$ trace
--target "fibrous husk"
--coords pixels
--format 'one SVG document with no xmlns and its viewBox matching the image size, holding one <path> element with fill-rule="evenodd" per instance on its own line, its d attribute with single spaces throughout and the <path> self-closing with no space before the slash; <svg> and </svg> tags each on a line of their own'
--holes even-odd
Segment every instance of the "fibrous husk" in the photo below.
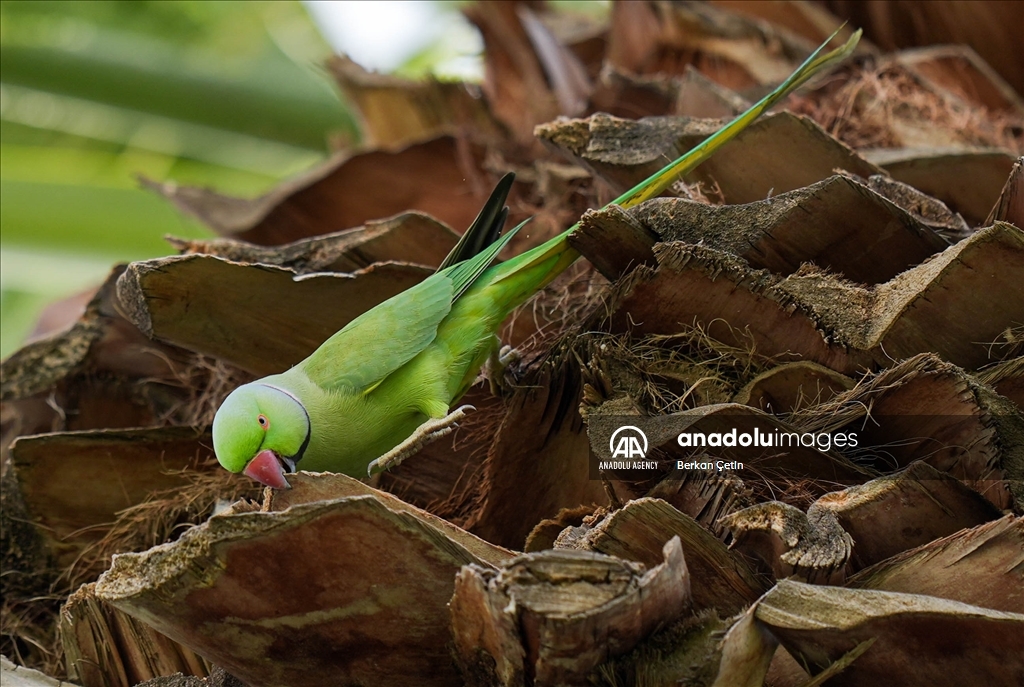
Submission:
<svg viewBox="0 0 1024 687">
<path fill-rule="evenodd" d="M 916 462 L 894 475 L 878 478 L 869 482 L 821 497 L 815 504 L 816 508 L 830 511 L 844 530 L 852 536 L 854 547 L 850 568 L 857 570 L 888 558 L 894 555 L 965 528 L 969 528 L 997 518 L 1002 514 L 992 503 L 960 482 L 922 462 Z"/>
<path fill-rule="evenodd" d="M 96 585 L 96 596 L 227 669 L 253 687 L 277 685 L 320 685 L 329 682 L 372 682 L 379 685 L 406 684 L 410 675 L 417 675 L 422 685 L 450 685 L 458 678 L 448 652 L 448 604 L 459 567 L 471 563 L 487 568 L 492 564 L 473 551 L 487 552 L 492 561 L 508 554 L 426 513 L 362 486 L 367 495 L 329 497 L 322 491 L 313 501 L 265 512 L 227 512 L 185 532 L 177 541 L 142 553 L 120 555 Z M 331 484 L 355 482 L 341 475 L 329 475 Z"/>
<path fill-rule="evenodd" d="M 773 656 L 778 645 L 778 640 L 761 624 L 757 622 L 754 615 L 757 606 L 753 606 L 739 617 L 726 632 L 722 641 L 720 666 L 712 687 L 761 687 Z"/>
<path fill-rule="evenodd" d="M 729 551 L 723 543 L 694 520 L 660 499 L 640 498 L 592 523 L 566 529 L 555 543 L 555 548 L 593 551 L 652 566 L 662 559 L 662 548 L 673 538 L 679 538 L 690 571 L 693 605 L 696 610 L 713 608 L 726 615 L 733 614 L 754 600 L 767 589 L 764 579 L 756 575 L 741 558 Z"/>
<path fill-rule="evenodd" d="M 555 517 L 544 519 L 533 528 L 528 536 L 524 552 L 534 552 L 554 548 L 555 542 L 567 527 L 578 527 L 589 521 L 592 517 L 605 512 L 605 508 L 593 505 L 574 508 L 561 509 Z"/>
<path fill-rule="evenodd" d="M 228 673 L 218 666 L 214 666 L 208 676 L 202 677 L 187 675 L 180 673 L 154 678 L 141 683 L 135 687 L 249 687 L 236 677 Z"/>
<path fill-rule="evenodd" d="M 934 89 L 946 91 L 967 102 L 972 102 L 992 112 L 1005 112 L 1024 117 L 1024 99 L 968 45 L 943 45 L 902 51 L 894 55 L 894 61 L 909 68 Z"/>
<path fill-rule="evenodd" d="M 997 2 L 980 4 L 936 3 L 929 0 L 877 0 L 869 4 L 850 0 L 827 0 L 823 5 L 840 17 L 864 29 L 867 37 L 886 50 L 920 46 L 952 44 L 970 45 L 1005 79 L 1019 92 L 1024 92 L 1024 66 L 1017 57 L 1018 33 L 1016 29 L 1024 20 L 1024 8 L 1013 2 Z"/>
<path fill-rule="evenodd" d="M 887 365 L 889 361 L 932 350 L 966 369 L 977 369 L 987 362 L 987 347 L 979 341 L 994 341 L 1012 322 L 1024 320 L 1024 292 L 1017 288 L 1015 267 L 1024 257 L 1024 233 L 1011 225 L 999 224 L 977 233 L 885 283 L 869 288 L 851 284 L 819 270 L 805 268 L 783 279 L 764 270 L 753 269 L 734 256 L 705 246 L 675 242 L 656 245 L 657 270 L 642 266 L 618 283 L 609 305 L 611 331 L 631 331 L 636 335 L 671 334 L 686 326 L 701 326 L 715 339 L 737 346 L 749 337 L 760 354 L 782 359 L 799 356 L 848 375 L 860 369 Z"/>
<path fill-rule="evenodd" d="M 114 268 L 76 323 L 68 329 L 26 345 L 4 360 L 2 365 L 3 445 L 4 456 L 14 437 L 60 430 L 80 430 L 116 427 L 133 427 L 158 424 L 175 415 L 181 419 L 193 414 L 185 405 L 202 399 L 191 396 L 194 386 L 215 385 L 219 380 L 231 384 L 234 371 L 211 360 L 201 359 L 188 351 L 150 341 L 117 311 L 116 282 L 126 269 L 122 264 Z"/>
<path fill-rule="evenodd" d="M 637 684 L 668 685 L 681 684 L 696 687 L 709 687 L 716 678 L 722 651 L 722 637 L 729 628 L 731 621 L 722 619 L 713 611 L 703 611 L 682 619 L 657 632 L 639 645 L 632 652 L 611 660 L 598 667 L 591 676 L 592 683 L 599 687 L 614 687 Z"/>
<path fill-rule="evenodd" d="M 50 672 L 63 656 L 65 667 L 73 660 L 110 667 L 135 664 L 181 669 L 179 652 L 163 640 L 149 640 L 145 630 L 129 625 L 113 632 L 119 642 L 88 639 L 107 631 L 97 608 L 89 607 L 82 614 L 65 617 L 71 632 L 80 633 L 77 653 L 65 654 L 55 636 L 59 603 L 82 583 L 93 579 L 110 564 L 112 554 L 142 550 L 174 538 L 184 527 L 207 518 L 221 501 L 228 502 L 255 493 L 251 481 L 213 467 L 210 434 L 187 427 L 170 427 L 57 433 L 19 438 L 12 447 L 9 472 L 4 479 L 5 497 L 17 496 L 18 510 L 12 508 L 13 499 L 5 498 L 5 517 L 16 517 L 20 527 L 4 530 L 14 545 L 4 553 L 5 581 L 4 628 L 15 637 L 28 637 L 40 652 L 55 652 L 47 659 Z M 104 670 L 77 676 L 84 686 L 103 685 L 115 679 Z M 35 545 L 36 560 L 29 558 L 25 538 Z M 156 675 L 141 667 L 135 675 Z M 127 676 L 121 684 L 135 685 Z M 18 626 L 31 618 L 28 628 Z"/>
<path fill-rule="evenodd" d="M 1024 520 L 1011 514 L 1003 518 L 968 529 L 964 529 L 887 559 L 860 571 L 846 582 L 851 587 L 930 595 L 998 610 L 1024 614 Z"/>
<path fill-rule="evenodd" d="M 3 361 L 2 399 L 6 402 L 24 400 L 55 387 L 58 383 L 81 369 L 93 345 L 102 339 L 109 329 L 117 329 L 117 315 L 110 300 L 116 280 L 125 268 L 118 265 L 107 279 L 105 284 L 90 300 L 78 321 L 69 328 L 21 348 Z"/>
<path fill-rule="evenodd" d="M 526 554 L 506 562 L 497 570 L 468 564 L 459 573 L 451 603 L 455 654 L 469 685 L 536 686 L 553 685 L 588 685 L 587 677 L 597 665 L 629 651 L 654 631 L 680 617 L 690 606 L 690 577 L 678 537 L 665 542 L 659 563 L 647 567 L 613 557 L 580 551 L 552 550 Z"/>
<path fill-rule="evenodd" d="M 120 511 L 143 502 L 151 493 L 185 487 L 189 482 L 184 473 L 208 467 L 212 455 L 210 434 L 187 427 L 125 430 L 100 430 L 58 433 L 19 438 L 12 446 L 13 475 L 17 480 L 28 517 L 44 538 L 58 568 L 64 571 L 76 563 L 86 548 L 102 539 Z"/>
<path fill-rule="evenodd" d="M 785 414 L 829 401 L 838 394 L 854 387 L 853 379 L 813 362 L 801 361 L 776 366 L 758 375 L 737 392 L 732 401 L 757 408 L 765 412 Z"/>
<path fill-rule="evenodd" d="M 475 504 L 463 525 L 486 540 L 520 549 L 533 527 L 543 519 L 553 517 L 563 508 L 595 503 L 607 504 L 607 497 L 600 480 L 590 480 L 589 447 L 585 426 L 579 412 L 581 388 L 578 367 L 570 355 L 555 355 L 533 368 L 521 381 L 510 401 L 487 456 L 479 490 L 471 496 Z"/>
<path fill-rule="evenodd" d="M 588 414 L 608 401 L 628 404 L 615 412 L 612 405 L 604 410 L 629 415 L 662 415 L 702 406 L 729 402 L 744 384 L 773 363 L 748 345 L 728 345 L 709 337 L 700 327 L 683 327 L 678 334 L 632 337 L 627 333 L 611 335 L 595 333 L 596 327 L 579 339 L 585 342 L 588 355 L 579 357 L 587 361 L 584 370 L 584 413 Z"/>
<path fill-rule="evenodd" d="M 1000 395 L 1015 403 L 1019 407 L 1024 408 L 1024 356 L 1009 358 L 1001 362 L 987 366 L 976 373 L 977 379 L 990 387 Z M 1019 335 L 1009 328 L 1005 333 L 1008 341 L 1004 342 L 1012 348 L 1019 348 L 1021 343 Z"/>
<path fill-rule="evenodd" d="M 616 279 L 638 264 L 654 265 L 653 245 L 660 241 L 679 240 L 707 245 L 739 255 L 752 266 L 765 268 L 784 275 L 795 273 L 804 262 L 812 262 L 862 284 L 880 283 L 917 264 L 971 233 L 964 221 L 938 201 L 886 176 L 876 174 L 865 180 L 845 172 L 803 188 L 744 205 L 712 206 L 686 199 L 657 199 L 627 212 L 616 206 L 585 213 L 568 240 L 610 279 Z"/>
<path fill-rule="evenodd" d="M 803 98 L 797 97 L 796 110 L 811 116 L 836 138 L 858 149 L 949 148 L 958 150 L 980 148 L 1019 150 L 1022 143 L 1020 131 L 1021 115 L 1014 112 L 992 113 L 984 106 L 967 101 L 932 82 L 913 69 L 892 58 L 883 58 L 869 63 L 862 69 L 845 68 L 821 88 Z M 973 186 L 974 181 L 967 177 L 963 186 Z"/>
<path fill-rule="evenodd" d="M 904 210 L 921 223 L 933 229 L 940 235 L 952 243 L 967 237 L 973 232 L 961 215 L 952 211 L 941 201 L 907 184 L 882 174 L 877 174 L 865 179 L 843 172 L 843 174 L 855 179 L 875 192 L 891 201 Z M 991 226 L 994 222 L 986 222 L 983 226 Z"/>
<path fill-rule="evenodd" d="M 313 504 L 348 497 L 371 496 L 392 510 L 412 515 L 452 538 L 480 560 L 494 566 L 514 556 L 515 552 L 492 544 L 466 532 L 442 518 L 424 511 L 389 493 L 380 491 L 348 476 L 336 473 L 309 473 L 301 472 L 289 479 L 292 487 L 284 492 L 266 488 L 260 510 L 264 512 L 279 512 L 298 505 Z"/>
<path fill-rule="evenodd" d="M 664 241 L 699 243 L 738 255 L 753 267 L 766 269 L 783 276 L 797 272 L 804 263 L 812 263 L 855 282 L 867 285 L 883 283 L 948 247 L 948 242 L 901 207 L 847 176 L 836 175 L 811 185 L 744 205 L 710 206 L 682 199 L 660 199 L 641 205 L 630 214 L 644 227 Z"/>
<path fill-rule="evenodd" d="M 45 477 L 24 486 L 11 459 L 11 446 L 17 437 L 60 431 L 79 431 L 159 425 L 175 421 L 203 425 L 232 386 L 246 378 L 232 368 L 178 348 L 150 341 L 116 311 L 115 284 L 125 267 L 116 267 L 76 323 L 68 329 L 24 347 L 2 362 L 2 414 L 3 419 L 2 472 L 2 545 L 7 598 L 37 598 L 46 593 L 58 569 L 52 566 L 56 553 L 64 564 L 72 560 L 85 542 L 100 535 L 99 531 L 77 532 L 110 521 L 115 510 L 132 505 L 147 494 L 159 463 L 139 470 L 140 483 L 133 482 L 134 472 L 124 476 L 124 488 L 103 473 L 104 464 L 95 460 L 76 460 L 74 450 L 66 456 L 75 466 L 62 474 L 34 473 Z M 89 500 L 74 497 L 97 493 L 77 484 L 71 474 L 81 478 L 84 472 L 93 475 L 85 484 L 119 490 L 87 505 L 93 515 L 84 519 L 73 516 L 57 532 L 36 526 L 36 520 L 50 512 L 61 513 L 62 502 L 50 503 L 51 488 L 62 489 L 79 506 Z M 30 447 L 59 446 L 64 439 L 54 436 L 22 445 L 32 454 Z M 28 479 L 33 468 L 26 459 L 22 471 Z M 67 447 L 84 448 L 72 437 Z M 63 540 L 76 531 L 77 543 Z M 182 467 L 169 457 L 170 467 Z"/>
<path fill-rule="evenodd" d="M 873 375 L 865 376 L 856 387 L 819 406 L 796 413 L 791 420 L 805 431 L 856 431 L 862 462 L 869 462 L 881 470 L 905 467 L 915 460 L 921 460 L 963 482 L 1002 509 L 1021 499 L 1024 423 L 1019 408 L 980 384 L 962 370 L 930 354 L 922 354 L 903 361 Z"/>
<path fill-rule="evenodd" d="M 655 265 L 653 248 L 659 239 L 658 235 L 648 229 L 617 205 L 612 205 L 606 208 L 588 211 L 580 218 L 579 225 L 568 237 L 570 245 L 584 255 L 606 277 L 614 281 L 639 265 Z"/>
<path fill-rule="evenodd" d="M 720 539 L 726 539 L 730 536 L 721 519 L 728 514 L 751 505 L 755 502 L 753 490 L 740 479 L 731 474 L 714 471 L 700 472 L 695 471 L 678 475 L 674 475 L 659 482 L 644 496 L 662 500 L 693 519 Z"/>
<path fill-rule="evenodd" d="M 754 122 L 696 170 L 682 179 L 688 183 L 700 182 L 718 189 L 728 203 L 747 203 L 810 185 L 831 176 L 837 168 L 865 177 L 883 171 L 827 134 L 811 119 L 782 112 L 767 115 Z M 634 121 L 598 113 L 586 119 L 564 119 L 537 127 L 536 135 L 550 147 L 570 156 L 612 185 L 617 192 L 626 191 L 714 133 L 725 123 L 721 120 L 693 119 L 682 117 L 650 117 Z"/>
</svg>

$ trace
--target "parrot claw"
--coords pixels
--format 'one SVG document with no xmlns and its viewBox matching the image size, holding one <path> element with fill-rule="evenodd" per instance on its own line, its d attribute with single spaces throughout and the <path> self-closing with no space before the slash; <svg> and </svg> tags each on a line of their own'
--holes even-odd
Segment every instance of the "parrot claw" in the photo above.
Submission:
<svg viewBox="0 0 1024 687">
<path fill-rule="evenodd" d="M 516 349 L 508 345 L 503 345 L 500 349 L 493 351 L 486 367 L 485 374 L 492 394 L 499 397 L 509 388 L 504 379 L 506 369 L 512 364 L 522 359 L 522 354 Z"/>
<path fill-rule="evenodd" d="M 503 368 L 521 360 L 522 359 L 522 355 L 518 349 L 516 349 L 509 345 L 505 345 L 501 347 L 498 356 L 498 362 Z"/>
<path fill-rule="evenodd" d="M 387 453 L 369 463 L 368 468 L 368 476 L 372 476 L 377 472 L 382 472 L 398 465 L 407 458 L 421 450 L 424 446 L 451 433 L 466 416 L 466 411 L 477 410 L 473 405 L 463 405 L 442 418 L 428 420 L 419 426 L 414 433 Z"/>
</svg>

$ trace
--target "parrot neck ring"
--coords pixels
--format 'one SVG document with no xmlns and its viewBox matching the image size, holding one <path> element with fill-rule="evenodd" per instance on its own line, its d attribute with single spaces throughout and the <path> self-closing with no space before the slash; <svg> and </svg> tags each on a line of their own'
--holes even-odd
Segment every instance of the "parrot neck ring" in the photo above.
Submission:
<svg viewBox="0 0 1024 687">
<path fill-rule="evenodd" d="M 311 438 L 311 422 L 309 414 L 305 407 L 297 397 L 292 392 L 277 386 L 269 384 L 263 384 L 261 385 L 279 392 L 290 398 L 302 411 L 306 421 L 306 431 L 305 436 L 301 445 L 296 453 L 290 456 L 279 456 L 279 459 L 289 468 L 289 472 L 295 473 L 297 469 L 296 465 L 302 458 L 309 445 Z"/>
</svg>

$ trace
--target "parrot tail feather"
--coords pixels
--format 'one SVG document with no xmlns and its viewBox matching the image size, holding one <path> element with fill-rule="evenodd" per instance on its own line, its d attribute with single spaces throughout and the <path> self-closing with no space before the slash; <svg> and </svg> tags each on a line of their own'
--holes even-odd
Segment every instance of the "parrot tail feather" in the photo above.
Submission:
<svg viewBox="0 0 1024 687">
<path fill-rule="evenodd" d="M 709 158 L 726 143 L 734 138 L 768 109 L 815 75 L 832 66 L 852 53 L 861 37 L 861 30 L 856 31 L 842 46 L 822 55 L 825 47 L 839 34 L 845 23 L 813 52 L 797 70 L 773 91 L 706 140 L 678 158 L 610 203 L 628 209 L 660 194 L 679 178 L 692 170 Z M 568 242 L 569 235 L 580 226 L 576 223 L 566 231 L 541 245 L 494 267 L 489 280 L 491 284 L 521 282 L 509 291 L 510 310 L 523 302 L 534 292 L 544 287 L 581 255 Z"/>
<path fill-rule="evenodd" d="M 458 263 L 471 259 L 482 252 L 497 240 L 508 216 L 508 208 L 505 203 L 515 177 L 515 173 L 509 172 L 500 179 L 476 218 L 438 268 L 439 272 Z"/>
</svg>

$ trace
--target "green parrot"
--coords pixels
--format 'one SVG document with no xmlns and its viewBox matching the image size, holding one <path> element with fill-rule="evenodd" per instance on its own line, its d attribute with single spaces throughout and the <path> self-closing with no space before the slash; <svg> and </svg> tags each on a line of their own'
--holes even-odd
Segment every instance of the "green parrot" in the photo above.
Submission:
<svg viewBox="0 0 1024 687">
<path fill-rule="evenodd" d="M 560 235 L 505 262 L 495 263 L 496 256 L 525 223 L 499 237 L 509 210 L 503 207 L 514 176 L 510 173 L 501 179 L 480 214 L 438 270 L 427 279 L 364 313 L 328 339 L 307 358 L 288 370 L 238 387 L 224 400 L 215 417 L 212 430 L 215 454 L 224 468 L 244 474 L 272 488 L 288 488 L 287 473 L 303 470 L 340 472 L 357 477 L 393 466 L 431 440 L 449 433 L 472 407 L 451 408 L 475 381 L 484 363 L 498 360 L 499 342 L 496 333 L 508 315 L 580 257 L 566 239 L 576 225 Z M 778 101 L 820 71 L 851 54 L 859 39 L 859 30 L 842 46 L 824 55 L 820 53 L 835 34 L 809 57 L 784 83 L 714 135 L 614 201 L 626 209 L 661 193 L 683 174 L 689 172 Z"/>
</svg>

